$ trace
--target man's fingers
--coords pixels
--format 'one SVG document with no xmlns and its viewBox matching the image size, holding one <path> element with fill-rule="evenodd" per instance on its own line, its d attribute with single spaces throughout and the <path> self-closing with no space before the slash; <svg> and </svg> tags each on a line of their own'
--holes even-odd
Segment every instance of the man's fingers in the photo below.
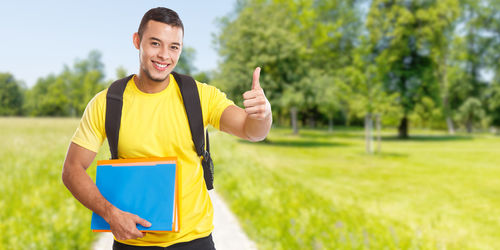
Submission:
<svg viewBox="0 0 500 250">
<path fill-rule="evenodd" d="M 250 115 L 255 114 L 264 113 L 265 111 L 265 107 L 263 106 L 255 106 L 253 107 L 245 108 L 245 112 Z"/>
<path fill-rule="evenodd" d="M 243 95 L 243 97 L 245 100 L 254 98 L 258 96 L 264 95 L 263 90 L 261 89 L 259 90 L 254 90 L 246 91 Z"/>
<path fill-rule="evenodd" d="M 142 225 L 144 227 L 150 227 L 151 225 L 151 223 L 146 220 L 141 218 L 138 216 L 136 216 L 135 221 L 138 224 Z"/>
<path fill-rule="evenodd" d="M 263 98 L 251 98 L 253 99 L 248 99 L 243 102 L 244 107 L 248 108 L 251 107 L 260 105 L 264 105 L 266 104 L 266 100 Z"/>
<path fill-rule="evenodd" d="M 257 114 L 252 114 L 248 115 L 249 118 L 255 120 L 262 120 L 266 119 L 268 115 L 267 115 L 264 113 L 255 113 Z"/>
<path fill-rule="evenodd" d="M 258 67 L 254 70 L 253 77 L 252 86 L 252 90 L 261 89 L 260 83 L 259 81 L 261 68 L 259 67 Z"/>
</svg>

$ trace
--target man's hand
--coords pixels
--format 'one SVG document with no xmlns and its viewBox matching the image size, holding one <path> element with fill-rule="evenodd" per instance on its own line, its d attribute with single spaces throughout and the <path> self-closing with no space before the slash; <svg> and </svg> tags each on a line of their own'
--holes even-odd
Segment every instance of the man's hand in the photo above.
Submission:
<svg viewBox="0 0 500 250">
<path fill-rule="evenodd" d="M 265 95 L 263 90 L 260 85 L 259 79 L 260 75 L 260 67 L 257 67 L 253 74 L 252 89 L 243 94 L 244 101 L 243 103 L 245 110 L 235 105 L 228 106 L 221 115 L 220 124 L 220 129 L 223 131 L 247 140 L 254 142 L 264 140 L 269 133 L 272 123 L 272 115 L 271 106 Z"/>
<path fill-rule="evenodd" d="M 141 232 L 137 229 L 136 224 L 139 224 L 145 227 L 150 227 L 151 223 L 145 220 L 134 214 L 129 213 L 118 209 L 119 208 L 114 208 L 110 213 L 108 222 L 110 225 L 111 230 L 116 239 L 121 240 L 135 239 L 143 237 L 147 234 Z"/>
<path fill-rule="evenodd" d="M 252 89 L 248 91 L 243 94 L 244 101 L 243 104 L 245 107 L 245 111 L 250 119 L 259 120 L 263 120 L 267 118 L 267 117 L 271 115 L 271 106 L 264 93 L 263 89 L 261 88 L 259 80 L 260 76 L 260 72 L 261 68 L 257 67 L 253 74 Z"/>
</svg>

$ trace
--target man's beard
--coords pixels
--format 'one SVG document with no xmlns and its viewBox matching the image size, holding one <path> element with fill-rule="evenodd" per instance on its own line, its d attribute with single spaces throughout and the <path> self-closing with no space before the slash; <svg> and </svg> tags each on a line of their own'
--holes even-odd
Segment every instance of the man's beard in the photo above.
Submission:
<svg viewBox="0 0 500 250">
<path fill-rule="evenodd" d="M 162 82 L 166 80 L 169 76 L 171 74 L 167 74 L 164 78 L 153 78 L 149 71 L 146 67 L 143 67 L 143 71 L 144 71 L 148 79 L 155 82 Z"/>
</svg>

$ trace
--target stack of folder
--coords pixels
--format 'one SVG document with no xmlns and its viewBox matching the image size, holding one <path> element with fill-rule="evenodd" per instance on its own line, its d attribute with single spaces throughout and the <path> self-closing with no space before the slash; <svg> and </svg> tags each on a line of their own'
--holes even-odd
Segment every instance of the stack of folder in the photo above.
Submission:
<svg viewBox="0 0 500 250">
<path fill-rule="evenodd" d="M 151 227 L 147 228 L 138 224 L 137 227 L 141 232 L 156 231 L 169 231 L 178 232 L 180 227 L 179 222 L 179 202 L 180 172 L 178 167 L 176 158 L 170 157 L 166 158 L 126 159 L 97 161 L 96 185 L 104 197 L 112 204 L 119 209 L 130 213 L 135 214 L 151 223 Z M 110 226 L 102 217 L 93 212 L 91 223 L 91 229 L 95 232 L 101 232 L 110 231 Z"/>
</svg>

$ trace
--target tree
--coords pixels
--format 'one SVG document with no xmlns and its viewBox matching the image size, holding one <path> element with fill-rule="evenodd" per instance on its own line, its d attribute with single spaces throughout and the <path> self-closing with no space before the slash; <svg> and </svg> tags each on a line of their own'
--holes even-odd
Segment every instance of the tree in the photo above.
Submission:
<svg viewBox="0 0 500 250">
<path fill-rule="evenodd" d="M 127 70 L 123 66 L 119 66 L 116 70 L 116 75 L 117 79 L 119 79 L 124 78 L 128 76 Z"/>
<path fill-rule="evenodd" d="M 211 82 L 213 78 L 212 75 L 213 75 L 212 72 L 208 71 L 202 71 L 193 75 L 193 78 L 200 82 L 205 83 L 209 83 Z"/>
<path fill-rule="evenodd" d="M 73 69 L 65 65 L 62 72 L 58 75 L 50 75 L 44 78 L 39 78 L 31 90 L 27 91 L 28 99 L 26 105 L 29 114 L 36 116 L 81 116 L 87 104 L 95 94 L 105 88 L 104 77 L 104 65 L 101 61 L 101 54 L 97 51 L 91 51 L 86 59 L 80 60 L 76 60 Z"/>
<path fill-rule="evenodd" d="M 244 8 L 240 9 L 235 18 L 226 17 L 220 21 L 221 30 L 217 37 L 217 48 L 222 60 L 215 78 L 214 83 L 227 93 L 237 103 L 242 104 L 242 94 L 251 87 L 251 74 L 256 66 L 262 67 L 261 78 L 262 86 L 273 108 L 273 115 L 284 115 L 288 109 L 281 100 L 286 86 L 300 81 L 304 74 L 305 67 L 301 67 L 301 61 L 304 46 L 296 33 L 291 32 L 294 21 L 290 16 L 291 8 L 288 2 L 276 1 L 250 1 L 244 4 Z"/>
<path fill-rule="evenodd" d="M 472 133 L 475 124 L 483 119 L 485 115 L 485 113 L 482 107 L 482 105 L 479 99 L 473 97 L 469 97 L 462 105 L 459 109 L 458 118 L 460 120 L 465 124 L 467 132 Z"/>
<path fill-rule="evenodd" d="M 309 121 L 311 125 L 322 116 L 333 122 L 331 115 L 336 111 L 330 103 L 319 103 L 317 94 L 331 93 L 318 91 L 321 87 L 317 80 L 323 81 L 322 75 L 316 74 L 321 71 L 325 75 L 334 76 L 350 63 L 350 52 L 355 45 L 355 35 L 361 22 L 357 18 L 354 2 L 342 1 L 328 1 L 324 0 L 316 1 L 249 0 L 239 2 L 236 11 L 221 21 L 221 30 L 217 42 L 219 53 L 223 58 L 220 70 L 216 76 L 218 85 L 227 92 L 229 96 L 237 101 L 241 101 L 240 94 L 247 90 L 249 72 L 259 64 L 263 69 L 261 78 L 273 108 L 274 115 L 279 117 L 275 121 L 281 121 L 285 115 L 291 114 L 295 134 L 298 130 L 297 121 L 299 117 L 304 121 Z"/>
<path fill-rule="evenodd" d="M 434 71 L 435 63 L 430 55 L 431 49 L 428 33 L 441 32 L 436 25 L 432 25 L 432 21 L 428 20 L 427 16 L 434 12 L 448 7 L 439 4 L 435 1 L 400 1 L 374 0 L 371 5 L 370 11 L 367 18 L 367 29 L 369 33 L 370 42 L 374 47 L 378 69 L 383 74 L 383 81 L 385 92 L 399 94 L 398 101 L 402 108 L 403 113 L 398 128 L 398 134 L 400 138 L 408 138 L 409 117 L 415 106 L 425 95 L 435 100 L 439 100 L 439 89 Z"/>
<path fill-rule="evenodd" d="M 104 70 L 104 65 L 101 61 L 102 55 L 99 51 L 93 49 L 88 55 L 86 59 L 76 61 L 72 69 L 66 66 L 65 68 L 58 78 L 62 80 L 67 90 L 66 94 L 70 97 L 70 115 L 80 117 L 83 113 L 87 104 L 95 94 L 105 88 L 104 77 L 105 77 Z"/>
<path fill-rule="evenodd" d="M 374 59 L 377 55 L 373 45 L 369 43 L 366 37 L 362 36 L 359 40 L 360 44 L 354 51 L 352 65 L 345 68 L 343 76 L 346 81 L 346 85 L 342 85 L 345 93 L 349 93 L 346 101 L 350 103 L 351 108 L 358 118 L 364 118 L 366 149 L 366 153 L 373 153 L 373 120 L 376 116 L 377 128 L 380 128 L 380 116 L 390 113 L 398 97 L 398 93 L 389 94 L 385 92 L 382 80 L 384 75 L 378 70 L 377 65 Z"/>
<path fill-rule="evenodd" d="M 23 111 L 22 106 L 23 108 L 23 90 L 21 86 L 20 87 L 21 83 L 16 80 L 12 74 L 8 73 L 0 73 L 0 116 L 7 116 L 22 115 Z"/>
<path fill-rule="evenodd" d="M 195 49 L 190 47 L 184 47 L 181 54 L 177 64 L 175 68 L 175 71 L 181 74 L 185 74 L 189 75 L 193 74 L 196 70 L 196 68 L 194 65 L 195 58 L 196 54 Z"/>
<path fill-rule="evenodd" d="M 344 84 L 339 79 L 327 74 L 320 71 L 313 71 L 311 75 L 314 82 L 315 82 L 317 91 L 316 100 L 318 104 L 318 108 L 320 112 L 326 116 L 328 120 L 328 131 L 332 133 L 334 124 L 333 122 L 335 113 L 339 110 L 341 95 L 340 97 L 339 86 L 337 85 Z"/>
<path fill-rule="evenodd" d="M 455 108 L 459 109 L 471 105 L 466 105 L 466 102 L 472 103 L 468 98 L 474 98 L 483 105 L 482 110 L 488 110 L 491 122 L 497 126 L 500 124 L 498 116 L 497 93 L 500 70 L 500 12 L 497 11 L 500 7 L 500 1 L 496 0 L 484 0 L 479 2 L 470 0 L 462 0 L 461 4 L 463 11 L 461 21 L 465 31 L 458 35 L 459 45 L 458 49 L 463 52 L 457 61 L 458 68 L 460 69 L 462 77 L 456 81 L 457 87 L 455 101 Z M 484 77 L 485 72 L 489 72 L 493 77 L 489 79 Z M 470 122 L 466 122 L 465 126 L 470 128 Z"/>
<path fill-rule="evenodd" d="M 68 116 L 71 110 L 69 105 L 70 99 L 67 93 L 67 87 L 63 79 L 54 75 L 50 75 L 46 77 L 38 79 L 35 85 L 27 94 L 28 98 L 27 107 L 30 115 L 39 116 Z"/>
<path fill-rule="evenodd" d="M 459 0 L 443 0 L 441 1 L 437 1 L 434 7 L 429 10 L 431 11 L 420 12 L 420 16 L 419 18 L 429 24 L 428 28 L 421 29 L 420 32 L 424 38 L 430 45 L 430 55 L 434 63 L 434 73 L 440 88 L 442 107 L 442 112 L 445 118 L 449 133 L 454 135 L 454 127 L 452 119 L 453 113 L 450 104 L 450 90 L 449 71 L 451 58 L 450 57 L 452 46 L 452 42 L 457 25 L 457 20 L 460 14 Z M 432 99 L 424 96 L 423 102 L 428 104 L 435 103 Z M 436 115 L 437 110 L 427 110 Z M 421 110 L 422 106 L 419 107 Z"/>
</svg>

